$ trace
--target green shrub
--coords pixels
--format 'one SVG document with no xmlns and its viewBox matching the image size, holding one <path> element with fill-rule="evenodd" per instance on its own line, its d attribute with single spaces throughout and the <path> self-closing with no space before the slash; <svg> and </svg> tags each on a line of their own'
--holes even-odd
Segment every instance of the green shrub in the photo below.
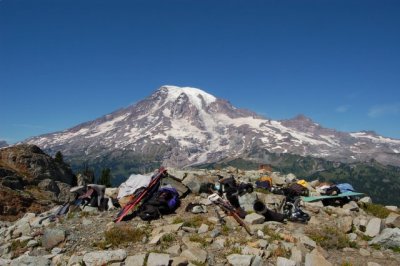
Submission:
<svg viewBox="0 0 400 266">
<path fill-rule="evenodd" d="M 174 218 L 174 219 L 172 223 L 175 224 L 179 224 L 184 222 L 184 221 L 181 217 L 178 217 Z"/>
<path fill-rule="evenodd" d="M 340 249 L 347 247 L 351 247 L 354 248 L 356 247 L 356 243 L 350 241 L 346 234 L 345 234 L 335 227 L 326 226 L 322 228 L 312 229 L 307 230 L 307 232 L 308 236 L 312 239 L 319 245 L 324 248 L 331 249 L 333 248 Z"/>
<path fill-rule="evenodd" d="M 137 242 L 142 240 L 144 236 L 148 235 L 147 234 L 145 230 L 141 228 L 133 228 L 132 226 L 128 225 L 121 225 L 113 228 L 105 232 L 105 236 L 106 242 L 115 246 L 129 242 Z"/>
<path fill-rule="evenodd" d="M 387 218 L 391 211 L 389 210 L 385 207 L 383 205 L 370 203 L 363 203 L 362 205 L 361 203 L 361 208 L 368 213 L 374 216 L 382 219 Z"/>
<path fill-rule="evenodd" d="M 242 248 L 237 246 L 233 246 L 228 252 L 227 255 L 234 254 L 241 254 L 242 252 Z"/>
<path fill-rule="evenodd" d="M 200 236 L 196 234 L 192 235 L 189 238 L 190 241 L 200 243 L 202 247 L 205 247 L 209 245 L 209 244 L 205 238 Z"/>
<path fill-rule="evenodd" d="M 27 246 L 28 240 L 23 241 L 15 240 L 13 242 L 12 240 L 11 246 L 10 248 L 13 253 L 13 258 L 17 257 L 21 255 L 27 251 L 29 249 L 25 246 Z"/>
<path fill-rule="evenodd" d="M 222 224 L 221 230 L 221 234 L 225 236 L 228 236 L 230 231 L 232 230 L 225 224 L 223 226 Z"/>
<path fill-rule="evenodd" d="M 262 232 L 266 235 L 270 236 L 271 237 L 270 240 L 272 241 L 277 240 L 281 240 L 281 239 L 280 235 L 273 230 L 268 227 L 269 226 L 264 226 Z"/>
<path fill-rule="evenodd" d="M 183 226 L 188 227 L 200 227 L 201 224 L 206 224 L 210 226 L 212 225 L 207 219 L 207 217 L 201 215 L 197 215 L 183 221 Z"/>
</svg>

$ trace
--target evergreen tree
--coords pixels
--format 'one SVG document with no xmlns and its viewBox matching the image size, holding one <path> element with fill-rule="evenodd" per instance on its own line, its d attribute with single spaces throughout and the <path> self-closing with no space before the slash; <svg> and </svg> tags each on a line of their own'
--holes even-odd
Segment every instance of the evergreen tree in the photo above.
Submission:
<svg viewBox="0 0 400 266">
<path fill-rule="evenodd" d="M 111 187 L 112 186 L 111 181 L 111 169 L 109 168 L 103 168 L 101 174 L 101 176 L 99 180 L 99 184 L 104 185 L 107 187 Z"/>
<path fill-rule="evenodd" d="M 55 155 L 55 156 L 54 160 L 58 163 L 64 163 L 63 157 L 63 153 L 62 155 L 61 151 L 58 151 Z"/>
<path fill-rule="evenodd" d="M 89 180 L 88 181 L 89 185 L 91 183 L 94 183 L 95 179 L 95 175 L 94 170 L 90 169 L 88 164 L 86 161 L 83 166 L 83 169 L 82 174 L 87 177 L 88 177 Z"/>
</svg>

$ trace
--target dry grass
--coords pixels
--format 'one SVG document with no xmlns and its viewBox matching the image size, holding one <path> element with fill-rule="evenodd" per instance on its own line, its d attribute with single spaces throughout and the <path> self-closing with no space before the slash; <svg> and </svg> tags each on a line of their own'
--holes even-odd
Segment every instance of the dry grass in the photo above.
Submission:
<svg viewBox="0 0 400 266">
<path fill-rule="evenodd" d="M 364 204 L 360 204 L 360 206 L 363 210 L 372 215 L 379 218 L 384 219 L 392 212 L 385 207 L 383 205 L 370 203 L 362 203 Z"/>
<path fill-rule="evenodd" d="M 29 249 L 26 246 L 29 240 L 23 241 L 16 240 L 11 243 L 11 247 L 10 248 L 13 253 L 13 257 L 17 257 L 21 255 L 27 251 Z"/>
<path fill-rule="evenodd" d="M 282 239 L 280 235 L 273 230 L 268 227 L 269 226 L 264 226 L 263 230 L 262 230 L 265 235 L 267 235 L 271 237 L 270 240 L 272 241 L 276 240 L 280 240 Z"/>
<path fill-rule="evenodd" d="M 357 243 L 350 241 L 346 234 L 342 233 L 338 228 L 329 226 L 324 226 L 326 227 L 320 228 L 308 229 L 306 233 L 310 238 L 314 240 L 317 244 L 324 248 L 329 249 L 341 249 L 346 247 L 350 247 L 355 248 Z"/>
<path fill-rule="evenodd" d="M 200 243 L 202 247 L 206 247 L 210 244 L 209 243 L 206 239 L 206 238 L 201 236 L 197 234 L 194 234 L 189 237 L 189 239 L 190 241 Z"/>
<path fill-rule="evenodd" d="M 118 246 L 122 244 L 128 243 L 132 243 L 138 242 L 142 240 L 144 236 L 147 236 L 147 233 L 145 229 L 141 228 L 133 228 L 132 225 L 127 224 L 123 224 L 112 228 L 109 230 L 105 232 L 105 237 L 106 243 L 112 244 L 114 246 Z"/>
</svg>

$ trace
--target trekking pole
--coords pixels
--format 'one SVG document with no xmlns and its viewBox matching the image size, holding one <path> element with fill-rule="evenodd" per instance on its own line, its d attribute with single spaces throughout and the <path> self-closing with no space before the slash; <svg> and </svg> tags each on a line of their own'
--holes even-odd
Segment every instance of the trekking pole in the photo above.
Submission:
<svg viewBox="0 0 400 266">
<path fill-rule="evenodd" d="M 226 212 L 229 215 L 233 217 L 246 231 L 249 235 L 252 235 L 252 233 L 250 229 L 246 223 L 241 219 L 239 215 L 236 211 L 234 207 L 228 202 L 227 202 L 220 197 L 217 193 L 215 193 L 208 196 L 208 199 L 215 204 L 221 207 L 225 213 Z"/>
<path fill-rule="evenodd" d="M 130 202 L 127 204 L 125 206 L 117 216 L 117 218 L 113 221 L 116 223 L 120 222 L 134 207 L 138 205 L 143 198 L 149 193 L 151 189 L 159 183 L 161 179 L 164 175 L 166 171 L 166 169 L 162 167 L 161 167 L 156 175 L 153 176 L 148 186 L 136 197 Z"/>
</svg>

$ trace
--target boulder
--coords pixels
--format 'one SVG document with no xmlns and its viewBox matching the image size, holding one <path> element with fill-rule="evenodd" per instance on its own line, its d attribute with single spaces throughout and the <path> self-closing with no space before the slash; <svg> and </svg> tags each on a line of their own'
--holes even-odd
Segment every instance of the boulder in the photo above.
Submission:
<svg viewBox="0 0 400 266">
<path fill-rule="evenodd" d="M 181 254 L 181 256 L 186 258 L 190 261 L 196 261 L 200 263 L 205 263 L 207 259 L 207 251 L 206 251 L 203 249 L 195 247 L 191 247 L 191 248 L 184 250 Z"/>
<path fill-rule="evenodd" d="M 167 253 L 173 256 L 179 256 L 181 254 L 182 250 L 180 246 L 181 245 L 176 244 L 178 245 L 174 245 L 170 247 L 167 249 L 166 250 Z"/>
<path fill-rule="evenodd" d="M 182 185 L 183 184 L 190 189 L 191 192 L 195 193 L 199 193 L 201 184 L 206 183 L 214 183 L 218 181 L 218 177 L 214 177 L 205 175 L 198 175 L 195 173 L 188 173 L 187 177 L 182 181 Z"/>
<path fill-rule="evenodd" d="M 292 260 L 282 257 L 278 257 L 277 260 L 277 261 L 276 265 L 279 266 L 296 266 L 296 262 Z"/>
<path fill-rule="evenodd" d="M 148 257 L 147 264 L 145 265 L 150 266 L 169 266 L 170 256 L 169 254 L 159 253 L 150 253 Z"/>
<path fill-rule="evenodd" d="M 383 224 L 381 219 L 379 218 L 372 218 L 368 223 L 366 228 L 365 235 L 372 237 L 374 237 L 378 235 L 381 232 Z"/>
<path fill-rule="evenodd" d="M 388 216 L 385 220 L 385 225 L 389 227 L 400 227 L 400 215 L 392 212 Z"/>
<path fill-rule="evenodd" d="M 171 177 L 180 181 L 181 181 L 187 176 L 187 172 L 185 171 L 180 170 L 173 168 L 168 168 L 168 173 L 170 177 L 171 175 Z"/>
<path fill-rule="evenodd" d="M 197 233 L 200 234 L 202 234 L 208 232 L 209 228 L 210 227 L 206 224 L 201 224 L 201 226 L 199 228 Z"/>
<path fill-rule="evenodd" d="M 399 248 L 400 246 L 400 228 L 387 228 L 383 230 L 381 234 L 375 237 L 370 241 L 369 240 L 369 245 L 376 244 L 383 246 L 387 248 Z"/>
<path fill-rule="evenodd" d="M 236 254 L 232 254 L 228 256 L 227 255 L 227 259 L 231 266 L 250 266 L 254 257 L 254 255 L 244 255 Z"/>
<path fill-rule="evenodd" d="M 265 217 L 262 215 L 256 213 L 252 213 L 247 215 L 246 214 L 245 221 L 246 222 L 250 224 L 261 224 L 265 221 Z"/>
<path fill-rule="evenodd" d="M 65 240 L 65 231 L 59 229 L 55 229 L 47 228 L 49 229 L 45 229 L 41 242 L 42 242 L 42 246 L 47 249 L 51 249 L 59 244 Z"/>
<path fill-rule="evenodd" d="M 303 260 L 303 256 L 301 250 L 296 246 L 294 246 L 291 250 L 291 255 L 290 260 L 294 261 L 297 264 L 295 265 L 299 265 L 301 264 Z"/>
<path fill-rule="evenodd" d="M 126 251 L 122 249 L 117 249 L 119 250 L 102 251 L 98 251 L 86 253 L 83 257 L 83 262 L 88 266 L 99 266 L 106 265 L 117 262 L 121 262 L 124 261 L 127 256 L 127 255 Z"/>
<path fill-rule="evenodd" d="M 177 256 L 179 257 L 175 257 L 172 259 L 172 263 L 171 266 L 184 266 L 188 265 L 189 263 L 188 259 L 183 257 Z M 190 264 L 190 265 L 194 265 L 192 264 Z"/>
<path fill-rule="evenodd" d="M 389 210 L 394 212 L 398 212 L 399 210 L 400 209 L 396 206 L 385 206 L 385 208 Z"/>
<path fill-rule="evenodd" d="M 306 254 L 305 259 L 305 266 L 332 266 L 332 264 L 328 261 L 325 258 L 317 249 L 315 249 L 310 253 Z"/>
<path fill-rule="evenodd" d="M 177 181 L 176 179 L 169 177 L 167 177 L 162 179 L 162 185 L 170 185 L 176 189 L 180 197 L 183 197 L 189 193 L 189 188 L 183 184 L 182 185 L 181 181 Z"/>
<path fill-rule="evenodd" d="M 51 265 L 51 261 L 47 258 L 42 256 L 35 256 L 23 255 L 11 261 L 10 266 L 14 266 L 31 265 L 37 265 L 44 266 Z"/>
<path fill-rule="evenodd" d="M 247 193 L 243 195 L 238 197 L 239 203 L 242 208 L 246 211 L 254 211 L 253 207 L 254 203 L 257 199 L 257 197 L 255 193 Z"/>
<path fill-rule="evenodd" d="M 371 198 L 367 196 L 368 197 L 364 197 L 359 200 L 359 202 L 366 203 L 372 203 L 372 199 Z"/>
<path fill-rule="evenodd" d="M 337 225 L 338 223 L 338 227 L 343 233 L 347 233 L 351 232 L 353 223 L 353 218 L 350 216 L 346 216 L 344 217 L 340 217 L 338 220 Z"/>
</svg>

